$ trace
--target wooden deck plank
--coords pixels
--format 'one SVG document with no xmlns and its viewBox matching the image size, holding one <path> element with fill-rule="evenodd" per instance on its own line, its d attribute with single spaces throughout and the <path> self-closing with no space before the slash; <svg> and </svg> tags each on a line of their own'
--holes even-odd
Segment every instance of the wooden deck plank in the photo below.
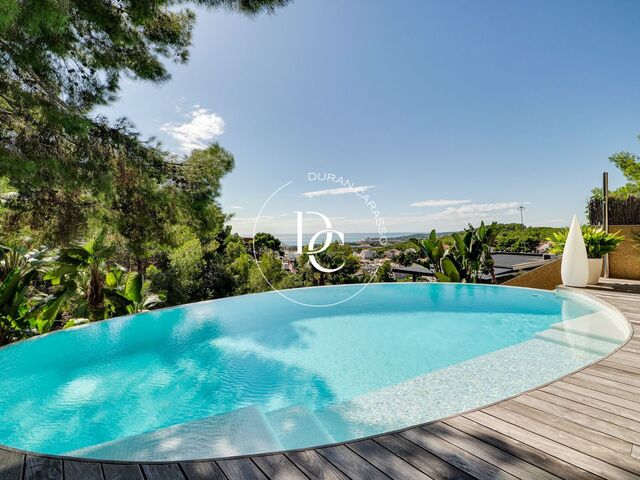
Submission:
<svg viewBox="0 0 640 480">
<path fill-rule="evenodd" d="M 587 369 L 587 372 L 592 375 L 602 376 L 604 378 L 614 378 L 621 382 L 640 387 L 640 370 L 636 373 L 618 369 L 602 364 L 596 364 Z"/>
<path fill-rule="evenodd" d="M 482 411 L 474 411 L 463 416 L 528 445 L 576 466 L 601 478 L 612 479 L 638 479 L 637 475 L 609 464 L 599 459 L 586 454 L 519 426 L 500 419 Z"/>
<path fill-rule="evenodd" d="M 148 464 L 146 465 L 142 465 L 142 469 L 147 480 L 185 480 L 185 478 L 177 464 Z"/>
<path fill-rule="evenodd" d="M 435 479 L 444 479 L 448 480 L 457 479 L 467 480 L 473 478 L 468 474 L 448 463 L 398 434 L 394 434 L 375 437 L 375 441 L 397 455 L 404 460 L 431 477 Z"/>
<path fill-rule="evenodd" d="M 317 449 L 318 452 L 349 477 L 353 479 L 380 480 L 389 480 L 388 476 L 366 461 L 344 445 Z"/>
<path fill-rule="evenodd" d="M 573 401 L 617 415 L 640 423 L 640 412 L 594 397 L 589 396 L 564 388 L 560 388 L 555 384 L 544 388 L 540 391 Z"/>
<path fill-rule="evenodd" d="M 0 480 L 13 480 L 22 478 L 25 458 L 26 456 L 17 452 L 3 449 L 0 449 Z"/>
<path fill-rule="evenodd" d="M 103 476 L 101 467 L 99 463 L 70 460 L 64 460 L 63 464 L 64 474 L 64 480 L 103 480 Z"/>
<path fill-rule="evenodd" d="M 617 388 L 613 386 L 604 385 L 600 382 L 584 378 L 576 375 L 572 375 L 563 379 L 560 384 L 564 384 L 568 383 L 586 388 L 598 392 L 623 399 L 635 404 L 633 408 L 640 410 L 640 403 L 635 400 L 640 400 L 640 396 L 639 396 L 624 389 Z"/>
<path fill-rule="evenodd" d="M 627 362 L 632 365 L 636 365 L 636 366 L 640 365 L 640 355 L 630 351 L 624 350 L 626 349 L 622 349 L 608 357 L 613 361 L 617 361 L 618 359 Z"/>
<path fill-rule="evenodd" d="M 640 340 L 636 337 L 632 337 L 629 341 L 625 346 L 624 350 L 632 349 L 631 350 L 631 351 L 638 350 L 640 350 Z"/>
<path fill-rule="evenodd" d="M 630 362 L 626 362 L 622 360 L 613 360 L 612 357 L 608 357 L 596 365 L 604 365 L 613 368 L 620 369 L 626 371 L 635 373 L 640 375 L 640 366 Z"/>
<path fill-rule="evenodd" d="M 393 479 L 420 480 L 426 480 L 433 479 L 397 456 L 393 453 L 371 439 L 348 444 L 348 447 L 363 458 Z"/>
<path fill-rule="evenodd" d="M 557 480 L 558 477 L 523 460 L 478 439 L 444 423 L 436 423 L 422 428 L 427 431 L 453 444 L 487 462 L 497 466 L 509 473 L 519 478 L 534 478 L 542 480 Z"/>
<path fill-rule="evenodd" d="M 631 392 L 640 390 L 640 375 L 636 373 L 626 371 L 610 369 L 606 366 L 595 365 L 581 372 L 584 377 L 595 377 L 599 378 L 601 382 L 606 382 L 603 384 L 608 384 L 612 382 L 616 384 L 616 388 L 626 389 Z"/>
<path fill-rule="evenodd" d="M 180 464 L 180 465 L 188 480 L 226 480 L 226 477 L 218 465 L 214 462 L 208 462 L 185 462 Z"/>
<path fill-rule="evenodd" d="M 635 354 L 639 354 L 640 352 L 640 344 L 636 344 L 632 340 L 625 345 L 624 350 L 624 351 L 629 352 L 631 352 Z"/>
<path fill-rule="evenodd" d="M 640 422 L 634 422 L 626 418 L 617 416 L 588 406 L 565 400 L 559 397 L 555 397 L 545 392 L 531 392 L 531 393 L 517 397 L 514 401 L 523 403 L 543 411 L 597 430 L 629 442 L 633 444 L 640 444 L 640 431 L 630 429 L 629 426 L 635 423 L 635 428 L 640 430 Z"/>
<path fill-rule="evenodd" d="M 461 470 L 481 480 L 502 479 L 514 479 L 515 477 L 500 468 L 485 461 L 425 430 L 418 428 L 400 432 L 402 436 L 413 442 Z"/>
<path fill-rule="evenodd" d="M 281 454 L 276 455 L 261 456 L 253 458 L 253 461 L 268 478 L 274 480 L 306 480 L 307 478 L 287 457 Z"/>
<path fill-rule="evenodd" d="M 524 415 L 511 410 L 501 405 L 496 405 L 483 410 L 495 417 L 500 419 L 522 427 L 527 430 L 531 431 L 572 449 L 598 459 L 611 465 L 635 474 L 640 476 L 640 463 L 632 459 L 629 454 L 622 454 L 576 435 L 540 422 L 538 418 L 534 419 L 529 415 Z"/>
<path fill-rule="evenodd" d="M 482 425 L 462 416 L 458 416 L 447 420 L 444 422 L 450 425 L 500 449 L 541 468 L 561 478 L 568 479 L 597 480 L 601 478 L 579 468 L 575 465 L 555 457 L 510 437 Z"/>
<path fill-rule="evenodd" d="M 25 461 L 25 465 L 24 480 L 63 480 L 63 474 L 62 459 L 41 456 L 27 455 Z"/>
<path fill-rule="evenodd" d="M 265 480 L 266 478 L 264 474 L 259 469 L 249 458 L 241 458 L 237 459 L 223 460 L 217 462 L 219 467 L 221 468 L 225 475 L 230 480 Z"/>
<path fill-rule="evenodd" d="M 102 468 L 105 480 L 144 480 L 143 474 L 139 465 L 130 465 L 120 464 L 102 463 Z"/>
<path fill-rule="evenodd" d="M 560 430 L 584 439 L 596 444 L 627 455 L 631 454 L 632 443 L 618 438 L 590 427 L 595 426 L 595 422 L 590 426 L 586 426 L 580 423 L 562 418 L 552 413 L 549 413 L 536 408 L 514 400 L 499 405 L 518 414 L 549 426 L 555 429 Z"/>
<path fill-rule="evenodd" d="M 633 418 L 640 421 L 640 404 L 602 391 L 584 387 L 571 382 L 566 382 L 571 377 L 567 377 L 564 379 L 556 382 L 549 386 L 542 389 L 544 391 L 557 391 L 557 389 L 565 390 L 598 400 L 622 407 L 637 414 Z"/>
<path fill-rule="evenodd" d="M 347 480 L 346 476 L 332 464 L 322 456 L 314 450 L 304 450 L 306 451 L 290 452 L 285 455 L 306 475 L 311 479 L 326 480 Z"/>
<path fill-rule="evenodd" d="M 571 378 L 582 380 L 586 382 L 590 382 L 626 392 L 630 393 L 632 398 L 636 398 L 640 397 L 640 387 L 634 386 L 620 381 L 620 378 L 613 379 L 600 375 L 596 375 L 587 371 L 579 372 L 571 376 Z"/>
</svg>

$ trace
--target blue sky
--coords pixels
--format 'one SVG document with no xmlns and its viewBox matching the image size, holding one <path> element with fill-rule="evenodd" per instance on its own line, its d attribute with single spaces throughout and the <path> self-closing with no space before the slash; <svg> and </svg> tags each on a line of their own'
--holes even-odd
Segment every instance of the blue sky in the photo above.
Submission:
<svg viewBox="0 0 640 480">
<path fill-rule="evenodd" d="M 308 172 L 329 172 L 367 190 L 391 231 L 452 230 L 485 220 L 520 221 L 516 206 L 525 204 L 525 223 L 532 225 L 566 225 L 575 212 L 583 218 L 585 200 L 591 188 L 600 184 L 602 170 L 610 170 L 613 187 L 623 182 L 606 159 L 617 150 L 640 151 L 640 65 L 638 61 L 640 1 L 483 1 L 297 0 L 274 15 L 249 18 L 222 11 L 199 11 L 189 64 L 169 67 L 174 78 L 161 86 L 125 81 L 118 103 L 106 110 L 110 117 L 128 116 L 145 135 L 156 136 L 172 151 L 181 152 L 215 139 L 234 154 L 237 168 L 224 180 L 222 201 L 225 211 L 236 214 L 232 225 L 242 234 L 251 233 L 256 215 L 272 192 L 288 181 L 295 182 L 275 196 L 265 209 L 257 229 L 283 233 L 295 231 L 294 210 L 310 210 L 325 212 L 343 232 L 374 231 L 371 210 L 353 193 L 304 196 L 304 192 L 327 190 L 344 187 L 334 182 L 308 182 Z"/>
</svg>

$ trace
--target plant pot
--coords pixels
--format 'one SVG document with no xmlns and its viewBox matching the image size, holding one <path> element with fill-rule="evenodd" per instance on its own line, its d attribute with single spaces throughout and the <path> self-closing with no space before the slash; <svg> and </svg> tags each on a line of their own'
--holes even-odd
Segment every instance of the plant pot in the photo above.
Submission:
<svg viewBox="0 0 640 480">
<path fill-rule="evenodd" d="M 599 278 L 600 278 L 603 266 L 603 258 L 588 258 L 588 264 L 589 268 L 588 273 L 589 271 L 587 284 L 594 285 L 598 284 Z"/>
</svg>

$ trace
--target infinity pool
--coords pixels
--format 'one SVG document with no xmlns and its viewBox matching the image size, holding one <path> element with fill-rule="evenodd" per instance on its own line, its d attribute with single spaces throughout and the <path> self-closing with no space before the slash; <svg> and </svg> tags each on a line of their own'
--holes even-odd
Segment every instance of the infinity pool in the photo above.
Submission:
<svg viewBox="0 0 640 480">
<path fill-rule="evenodd" d="M 35 452 L 117 460 L 175 460 L 218 457 L 317 446 L 392 431 L 475 408 L 543 384 L 589 364 L 616 349 L 629 336 L 628 323 L 614 312 L 581 296 L 527 289 L 477 285 L 413 283 L 371 285 L 345 303 L 324 308 L 310 308 L 288 301 L 275 292 L 222 299 L 113 319 L 40 337 L 0 349 L 0 444 Z M 348 297 L 360 289 L 360 285 L 298 289 L 287 294 L 300 303 L 331 303 Z"/>
</svg>

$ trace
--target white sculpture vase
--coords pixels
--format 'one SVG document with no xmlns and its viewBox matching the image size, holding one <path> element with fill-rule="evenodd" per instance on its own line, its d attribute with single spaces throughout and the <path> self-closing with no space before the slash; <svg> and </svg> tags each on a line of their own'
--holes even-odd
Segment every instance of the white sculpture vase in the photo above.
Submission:
<svg viewBox="0 0 640 480">
<path fill-rule="evenodd" d="M 586 248 L 577 216 L 574 215 L 566 241 L 562 257 L 561 270 L 561 277 L 564 285 L 574 287 L 586 287 L 589 277 L 589 267 Z"/>
</svg>

